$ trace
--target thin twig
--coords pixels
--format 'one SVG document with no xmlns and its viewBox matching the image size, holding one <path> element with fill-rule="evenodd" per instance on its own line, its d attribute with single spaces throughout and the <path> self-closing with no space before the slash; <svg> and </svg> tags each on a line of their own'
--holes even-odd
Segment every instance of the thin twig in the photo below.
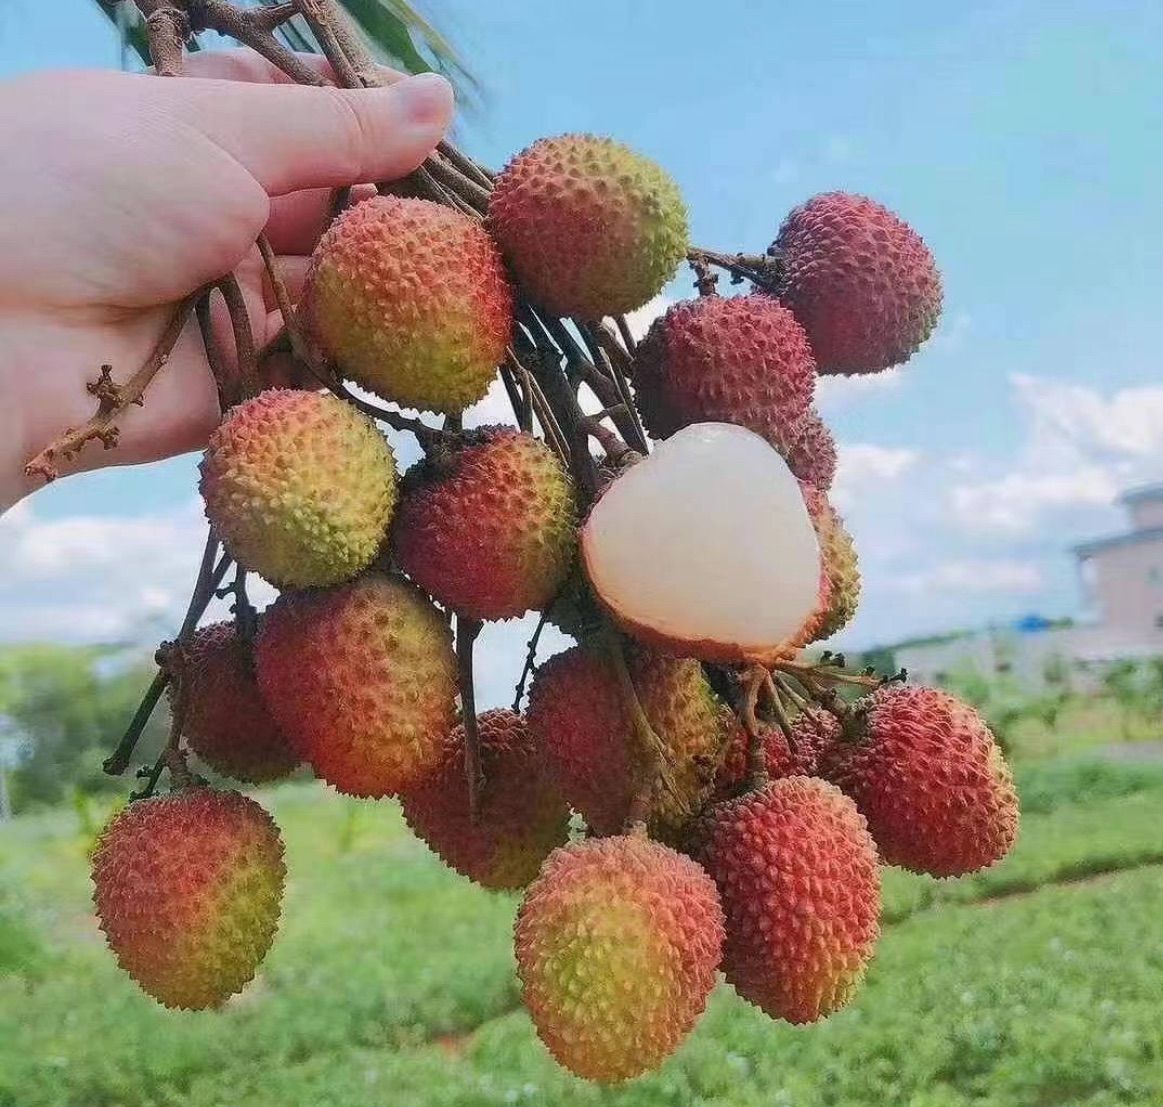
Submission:
<svg viewBox="0 0 1163 1107">
<path fill-rule="evenodd" d="M 131 404 L 142 406 L 146 389 L 156 375 L 168 361 L 198 301 L 205 294 L 206 288 L 201 288 L 180 302 L 170 317 L 162 334 L 146 362 L 128 381 L 120 385 L 111 380 L 112 366 L 102 365 L 98 379 L 87 383 L 87 390 L 98 399 L 97 409 L 93 416 L 79 428 L 70 428 L 34 457 L 25 467 L 25 475 L 42 477 L 46 482 L 56 479 L 60 474 L 56 464 L 58 458 L 67 461 L 77 456 L 88 442 L 99 439 L 106 450 L 115 448 L 119 440 L 120 430 L 115 421 Z"/>
<path fill-rule="evenodd" d="M 480 621 L 456 615 L 456 650 L 458 665 L 458 676 L 464 735 L 464 761 L 469 803 L 470 819 L 475 825 L 480 819 L 481 794 L 484 783 L 481 759 L 479 731 L 476 714 L 473 663 L 474 643 L 482 628 Z"/>
<path fill-rule="evenodd" d="M 762 255 L 728 254 L 692 246 L 688 251 L 687 260 L 699 275 L 700 284 L 705 278 L 706 266 L 713 265 L 730 273 L 736 284 L 745 280 L 769 292 L 779 293 L 781 284 L 783 267 L 778 253 L 770 253 Z"/>
<path fill-rule="evenodd" d="M 632 356 L 635 352 L 637 347 L 637 341 L 634 337 L 630 329 L 628 321 L 625 316 L 620 315 L 614 317 L 616 326 L 625 348 Z"/>
<path fill-rule="evenodd" d="M 137 0 L 137 6 L 144 17 L 151 58 L 157 76 L 169 77 L 180 76 L 183 70 L 185 44 L 192 31 L 190 20 L 185 8 L 169 0 Z"/>
<path fill-rule="evenodd" d="M 527 651 L 523 668 L 518 682 L 515 689 L 515 694 L 512 710 L 519 713 L 525 692 L 526 683 L 535 666 L 540 637 L 548 620 L 548 608 L 542 611 L 534 631 L 527 645 Z"/>
<path fill-rule="evenodd" d="M 257 360 L 253 332 L 246 303 L 237 278 L 232 274 L 228 274 L 216 283 L 228 310 L 234 337 L 236 351 L 238 387 L 234 396 L 228 398 L 228 403 L 232 405 L 254 396 L 258 390 Z"/>
<path fill-rule="evenodd" d="M 225 410 L 230 404 L 230 396 L 234 388 L 228 363 L 223 356 L 215 333 L 212 312 L 212 290 L 199 299 L 196 305 L 196 316 L 203 341 L 206 358 L 217 387 L 220 409 Z"/>
<path fill-rule="evenodd" d="M 494 176 L 491 172 L 461 151 L 453 144 L 445 140 L 440 143 L 437 148 L 438 153 L 447 159 L 467 177 L 485 189 L 492 189 Z"/>
</svg>

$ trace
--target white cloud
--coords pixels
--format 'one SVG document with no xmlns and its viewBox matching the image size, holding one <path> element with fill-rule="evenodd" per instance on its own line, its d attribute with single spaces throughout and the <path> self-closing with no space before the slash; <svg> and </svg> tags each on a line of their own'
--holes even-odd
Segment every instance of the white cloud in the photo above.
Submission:
<svg viewBox="0 0 1163 1107">
<path fill-rule="evenodd" d="M 1093 387 L 1022 374 L 1010 378 L 1016 396 L 1028 423 L 1027 443 L 1010 471 L 959 482 L 950 491 L 951 514 L 964 528 L 1016 533 L 1034 531 L 1053 513 L 1071 509 L 1102 507 L 1113 502 L 1120 492 L 1134 483 L 1156 480 L 1163 474 L 1163 386 L 1129 387 L 1105 394 Z"/>
<path fill-rule="evenodd" d="M 920 454 L 912 449 L 864 443 L 843 443 L 838 446 L 838 467 L 831 494 L 832 500 L 841 511 L 851 510 L 862 496 L 885 482 L 894 481 L 908 473 L 918 462 Z"/>
<path fill-rule="evenodd" d="M 826 410 L 833 410 L 853 401 L 857 401 L 870 394 L 876 394 L 897 390 L 905 379 L 903 371 L 898 367 L 871 374 L 846 375 L 836 374 L 820 376 L 817 381 L 816 396 L 817 403 Z"/>
<path fill-rule="evenodd" d="M 1042 587 L 1043 577 L 1038 565 L 1033 562 L 1008 559 L 967 559 L 943 562 L 930 568 L 887 577 L 883 583 L 892 589 L 912 595 L 928 595 L 936 592 L 953 594 L 1032 593 Z"/>
<path fill-rule="evenodd" d="M 634 338 L 640 340 L 646 333 L 651 323 L 676 302 L 674 298 L 665 294 L 660 294 L 649 301 L 641 307 L 629 313 L 625 317 L 630 331 Z"/>
</svg>

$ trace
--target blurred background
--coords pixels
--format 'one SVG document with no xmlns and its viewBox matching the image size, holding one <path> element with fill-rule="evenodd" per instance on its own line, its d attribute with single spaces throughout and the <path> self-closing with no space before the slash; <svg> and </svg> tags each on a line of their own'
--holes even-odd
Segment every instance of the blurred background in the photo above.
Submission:
<svg viewBox="0 0 1163 1107">
<path fill-rule="evenodd" d="M 965 5 L 827 0 L 791 9 L 757 0 L 432 1 L 420 14 L 390 0 L 352 0 L 348 5 L 398 65 L 448 72 L 464 106 L 457 139 L 494 167 L 535 138 L 574 130 L 611 134 L 659 160 L 683 186 L 700 246 L 761 252 L 791 206 L 824 189 L 864 192 L 900 212 L 928 241 L 944 274 L 946 308 L 937 334 L 907 366 L 874 377 L 822 381 L 819 405 L 841 444 L 835 499 L 857 541 L 866 586 L 862 612 L 833 648 L 968 697 L 987 715 L 1015 764 L 1025 817 L 1014 855 L 992 871 L 955 883 L 887 873 L 884 940 L 865 987 L 850 1009 L 813 1028 L 774 1025 L 721 987 L 694 1037 L 658 1074 L 605 1093 L 572 1080 L 549 1061 L 519 1008 L 509 948 L 513 900 L 479 891 L 432 860 L 403 826 L 394 803 L 357 804 L 303 780 L 262 793 L 287 835 L 290 881 L 281 934 L 256 983 L 222 1013 L 176 1014 L 160 1010 L 116 970 L 91 916 L 86 855 L 96 831 L 130 785 L 99 772 L 151 674 L 151 651 L 180 621 L 203 541 L 193 459 L 71 478 L 38 493 L 0 521 L 0 1107 L 290 1107 L 533 1104 L 984 1107 L 1163 1104 L 1163 231 L 1163 7 L 1153 0 L 997 0 Z M 0 77 L 61 66 L 139 67 L 132 23 L 115 26 L 121 5 L 90 0 L 0 1 Z M 531 623 L 489 628 L 478 647 L 479 704 L 510 701 Z M 686 272 L 634 319 L 637 327 L 693 290 Z M 505 417 L 500 395 L 473 412 L 477 423 Z M 159 710 L 141 754 L 157 748 L 167 722 Z"/>
</svg>

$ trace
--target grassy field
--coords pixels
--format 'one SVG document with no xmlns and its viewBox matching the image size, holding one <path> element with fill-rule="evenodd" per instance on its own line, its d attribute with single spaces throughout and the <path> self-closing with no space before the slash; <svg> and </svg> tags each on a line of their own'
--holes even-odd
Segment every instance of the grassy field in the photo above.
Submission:
<svg viewBox="0 0 1163 1107">
<path fill-rule="evenodd" d="M 409 835 L 393 805 L 348 802 L 312 785 L 291 785 L 262 795 L 285 830 L 291 874 L 282 932 L 257 982 L 222 1013 L 177 1014 L 159 1009 L 117 971 L 90 916 L 84 836 L 72 811 L 25 818 L 0 829 L 0 1106 L 5 1107 L 414 1107 L 584 1104 L 789 1107 L 887 1105 L 1005 1107 L 1163 1103 L 1163 766 L 1064 761 L 1029 767 L 1019 775 L 1028 810 L 1019 847 L 1006 863 L 970 881 L 939 882 L 890 871 L 885 880 L 885 934 L 864 990 L 852 1008 L 813 1028 L 773 1024 L 721 986 L 697 1032 L 662 1072 L 616 1090 L 594 1089 L 563 1074 L 546 1057 L 518 1004 L 508 943 L 514 900 L 481 892 L 443 868 Z"/>
</svg>

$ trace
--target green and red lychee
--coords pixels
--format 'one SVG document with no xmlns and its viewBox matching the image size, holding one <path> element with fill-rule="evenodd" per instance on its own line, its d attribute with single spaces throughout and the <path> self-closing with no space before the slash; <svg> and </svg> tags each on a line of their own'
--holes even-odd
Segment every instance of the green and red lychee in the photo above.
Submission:
<svg viewBox="0 0 1163 1107">
<path fill-rule="evenodd" d="M 831 504 L 826 494 L 811 485 L 803 484 L 804 497 L 817 534 L 821 555 L 821 572 L 818 605 L 797 636 L 797 644 L 804 645 L 828 639 L 847 626 L 858 610 L 862 583 L 857 554 L 853 540 L 841 517 Z"/>
<path fill-rule="evenodd" d="M 594 644 L 573 647 L 553 657 L 539 668 L 530 691 L 528 718 L 563 795 L 597 834 L 612 834 L 623 828 L 634 799 L 643 784 L 649 760 L 612 656 L 603 647 Z M 675 830 L 702 804 L 713 783 L 714 767 L 725 735 L 723 715 L 699 663 L 636 648 L 626 650 L 627 668 L 640 705 L 662 747 L 665 779 L 656 784 L 648 816 L 656 829 Z"/>
<path fill-rule="evenodd" d="M 942 300 L 941 280 L 930 251 L 913 229 L 881 204 L 862 196 L 839 191 L 815 196 L 789 213 L 774 243 L 784 268 L 780 296 L 806 331 L 820 372 L 851 374 L 875 372 L 906 361 L 930 335 L 939 317 Z"/>
<path fill-rule="evenodd" d="M 548 605 L 562 587 L 576 556 L 577 502 L 572 479 L 546 443 L 513 428 L 489 427 L 464 433 L 454 445 L 432 452 L 408 472 L 403 483 L 403 496 L 392 532 L 392 545 L 399 567 L 440 603 L 461 614 L 480 620 L 505 620 Z"/>
<path fill-rule="evenodd" d="M 985 721 L 971 706 L 938 689 L 895 685 L 882 688 L 859 704 L 864 721 L 856 741 L 835 743 L 822 761 L 822 772 L 852 797 L 865 817 L 885 862 L 936 876 L 959 876 L 986 868 L 1006 856 L 1017 837 L 1020 810 L 1011 772 Z"/>
<path fill-rule="evenodd" d="M 723 918 L 713 882 L 694 861 L 642 835 L 578 841 L 553 852 L 520 906 L 515 927 L 515 947 L 523 997 L 539 1036 L 556 1060 L 578 1076 L 607 1083 L 628 1079 L 655 1068 L 681 1044 L 702 1012 L 714 984 L 723 938 Z"/>
<path fill-rule="evenodd" d="M 498 709 L 485 712 L 478 719 L 482 774 L 479 819 L 472 819 L 465 765 L 465 738 L 463 725 L 458 725 L 445 740 L 442 758 L 435 771 L 402 795 L 403 813 L 410 827 L 453 869 L 489 889 L 521 889 L 535 877 L 547 855 L 568 838 L 569 808 L 548 772 L 543 757 L 523 718 L 513 711 Z"/>
<path fill-rule="evenodd" d="M 273 388 L 231 409 L 209 440 L 201 466 L 201 489 L 208 519 L 234 559 L 279 587 L 299 588 L 332 585 L 349 579 L 372 562 L 382 542 L 396 502 L 396 473 L 392 449 L 370 420 L 350 405 L 330 394 Z"/>
<path fill-rule="evenodd" d="M 136 801 L 116 814 L 102 832 L 91 862 L 95 907 L 100 925 L 121 967 L 149 994 L 167 1007 L 199 1009 L 217 1006 L 246 987 L 269 949 L 278 925 L 285 875 L 282 840 L 274 821 L 256 802 L 239 794 L 194 787 L 168 795 Z"/>
<path fill-rule="evenodd" d="M 394 795 L 414 786 L 438 767 L 446 737 L 456 723 L 457 670 L 449 623 L 419 588 L 402 579 L 373 571 L 344 586 L 332 589 L 283 594 L 264 614 L 256 647 L 259 687 L 277 723 L 318 776 L 346 794 L 374 797 Z"/>
<path fill-rule="evenodd" d="M 181 712 L 183 734 L 190 749 L 215 771 L 244 783 L 258 784 L 287 776 L 301 761 L 273 718 L 259 692 L 251 649 L 239 638 L 233 621 L 208 625 L 196 631 L 188 642 L 178 647 L 172 663 L 176 668 L 176 679 L 169 687 L 171 710 Z"/>
<path fill-rule="evenodd" d="M 661 291 L 685 257 L 688 246 L 687 212 L 678 186 L 659 165 L 612 139 L 580 134 L 541 139 L 514 157 L 498 176 L 489 202 L 487 223 L 524 289 L 534 302 L 557 315 L 593 320 L 637 309 Z"/>
<path fill-rule="evenodd" d="M 451 207 L 421 199 L 380 196 L 357 204 L 342 214 L 320 240 L 312 258 L 303 299 L 303 311 L 314 339 L 346 378 L 399 405 L 439 412 L 459 412 L 484 396 L 509 343 L 513 324 L 513 296 L 499 251 L 480 223 Z"/>
<path fill-rule="evenodd" d="M 815 387 L 815 365 L 806 334 L 789 310 L 768 295 L 754 294 L 736 297 L 708 296 L 675 304 L 654 321 L 635 354 L 632 375 L 638 406 L 646 430 L 660 440 L 693 423 L 723 422 L 741 425 L 767 439 L 773 446 L 789 449 L 811 405 Z"/>
<path fill-rule="evenodd" d="M 773 781 L 763 789 L 713 807 L 697 828 L 697 856 L 717 883 L 727 924 L 722 969 L 737 993 L 773 1017 L 807 1024 L 828 1015 L 850 1002 L 873 952 L 879 931 L 879 870 L 875 845 L 855 804 L 833 785 L 811 777 L 795 776 Z"/>
</svg>

